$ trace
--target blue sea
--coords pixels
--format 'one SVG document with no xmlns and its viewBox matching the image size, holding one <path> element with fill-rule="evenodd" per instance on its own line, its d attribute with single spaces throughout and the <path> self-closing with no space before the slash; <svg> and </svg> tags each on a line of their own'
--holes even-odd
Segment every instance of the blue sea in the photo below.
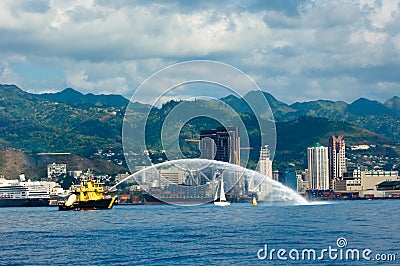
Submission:
<svg viewBox="0 0 400 266">
<path fill-rule="evenodd" d="M 59 212 L 56 207 L 22 208 L 0 208 L 0 265 L 197 265 L 287 265 L 295 263 L 329 265 L 400 265 L 400 200 L 374 200 L 372 201 L 345 201 L 326 204 L 296 205 L 260 203 L 256 208 L 248 204 L 232 204 L 227 207 L 217 207 L 212 205 L 192 206 L 154 205 L 125 206 L 117 205 L 112 210 Z M 367 250 L 367 260 L 363 257 L 358 260 L 343 255 L 349 249 L 356 249 L 360 252 Z M 320 251 L 330 248 L 335 252 L 329 255 Z M 316 251 L 316 259 L 306 252 L 311 249 Z M 383 262 L 377 260 L 375 255 L 392 260 Z M 276 252 L 270 254 L 272 249 L 281 251 L 279 259 Z M 306 249 L 305 258 L 301 256 Z M 389 256 L 394 255 L 396 262 Z"/>
</svg>

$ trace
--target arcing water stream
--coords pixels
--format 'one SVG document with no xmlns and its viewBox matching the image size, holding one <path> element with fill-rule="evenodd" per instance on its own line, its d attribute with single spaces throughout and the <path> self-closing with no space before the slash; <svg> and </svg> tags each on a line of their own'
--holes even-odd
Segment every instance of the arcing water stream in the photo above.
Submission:
<svg viewBox="0 0 400 266">
<path fill-rule="evenodd" d="M 219 161 L 203 159 L 182 159 L 178 160 L 174 160 L 150 166 L 135 173 L 118 182 L 112 189 L 123 183 L 135 180 L 141 187 L 154 197 L 158 198 L 167 203 L 175 204 L 179 204 L 177 197 L 181 199 L 192 200 L 196 204 L 209 202 L 213 196 L 221 177 L 223 177 L 225 187 L 225 191 L 232 191 L 238 195 L 243 195 L 243 191 L 249 194 L 256 195 L 259 201 L 276 202 L 289 202 L 295 205 L 299 205 L 308 204 L 307 200 L 291 189 L 276 181 L 255 171 L 244 168 L 240 166 Z"/>
</svg>

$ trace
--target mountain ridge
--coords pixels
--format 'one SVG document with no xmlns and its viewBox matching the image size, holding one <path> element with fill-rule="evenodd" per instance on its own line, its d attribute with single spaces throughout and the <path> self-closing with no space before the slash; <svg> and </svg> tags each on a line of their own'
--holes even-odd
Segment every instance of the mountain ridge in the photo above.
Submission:
<svg viewBox="0 0 400 266">
<path fill-rule="evenodd" d="M 354 101 L 350 104 L 342 101 L 320 100 L 304 102 L 297 102 L 290 105 L 280 101 L 267 92 L 263 92 L 264 97 L 268 100 L 275 121 L 286 122 L 294 120 L 303 116 L 324 117 L 333 120 L 341 121 L 353 124 L 365 129 L 381 134 L 400 142 L 400 98 L 396 95 L 383 103 L 375 100 L 369 100 L 365 98 L 360 98 Z M 254 99 L 255 92 L 250 92 L 242 99 L 232 96 L 220 99 L 230 105 L 237 111 L 248 112 L 250 109 L 247 104 L 249 98 Z M 260 104 L 265 105 L 265 100 L 257 99 Z M 256 103 L 256 109 L 263 110 Z M 254 97 L 247 97 L 250 93 Z M 262 115 L 260 112 L 258 115 Z"/>
<path fill-rule="evenodd" d="M 79 99 L 83 94 L 72 89 L 68 89 L 64 94 L 69 95 L 75 94 L 77 101 L 69 104 L 60 102 L 66 99 L 58 99 L 54 101 L 24 91 L 14 85 L 0 85 L 0 150 L 11 149 L 18 149 L 30 154 L 41 152 L 69 152 L 85 158 L 90 158 L 99 150 L 115 150 L 120 152 L 120 160 L 123 160 L 121 133 L 125 107 L 111 106 L 114 104 L 95 105 L 93 101 L 89 104 L 84 103 Z M 304 152 L 311 141 L 323 142 L 329 134 L 335 135 L 347 133 L 346 142 L 349 145 L 365 143 L 376 143 L 391 146 L 397 145 L 395 141 L 400 139 L 398 117 L 394 115 L 367 115 L 359 116 L 345 111 L 350 104 L 325 100 L 314 101 L 289 105 L 281 102 L 267 92 L 262 92 L 263 96 L 268 99 L 274 115 L 278 133 L 277 144 L 277 163 L 289 162 L 293 159 L 297 164 L 304 165 Z M 256 104 L 255 112 L 265 112 L 265 100 L 261 99 L 260 92 L 249 92 L 244 99 L 231 95 L 221 99 L 237 111 L 244 121 L 252 126 L 250 134 L 251 139 L 258 139 L 255 116 L 246 114 L 250 109 L 246 101 Z M 178 103 L 171 101 L 156 109 L 150 114 L 149 149 L 160 150 L 160 142 L 157 133 L 170 109 Z M 186 145 L 183 139 L 198 138 L 199 130 L 213 126 L 211 122 L 206 123 L 189 121 L 190 126 L 182 128 L 183 145 Z M 151 106 L 138 103 L 133 103 L 144 109 L 136 108 L 134 114 L 135 119 L 144 119 L 146 113 L 150 110 Z M 385 102 L 385 107 L 395 111 L 398 106 L 398 98 L 394 97 Z M 251 157 L 253 161 L 257 160 L 259 144 L 254 143 Z M 184 147 L 191 154 L 197 154 L 191 149 L 196 149 L 196 145 Z M 270 116 L 259 116 L 263 119 L 270 119 Z M 292 143 L 293 147 L 285 145 L 285 143 Z M 210 108 L 219 108 L 218 105 Z"/>
<path fill-rule="evenodd" d="M 53 93 L 31 94 L 37 97 L 51 101 L 63 103 L 74 106 L 88 106 L 93 107 L 97 106 L 102 107 L 114 107 L 119 108 L 126 107 L 129 102 L 126 98 L 120 95 L 114 94 L 109 94 L 105 95 L 105 94 L 96 95 L 92 93 L 83 94 L 75 89 L 67 88 L 59 92 Z"/>
<path fill-rule="evenodd" d="M 375 115 L 400 116 L 400 96 L 394 96 L 384 102 L 380 102 L 376 100 L 370 100 L 362 97 L 350 103 L 323 99 L 288 104 L 275 98 L 272 94 L 262 91 L 263 95 L 268 102 L 276 120 L 289 121 L 305 115 L 310 116 L 319 116 L 331 118 L 338 119 L 342 119 L 349 115 L 360 115 L 362 116 Z M 117 94 L 102 94 L 98 95 L 91 93 L 84 94 L 72 88 L 67 88 L 59 92 L 38 94 L 28 93 L 22 90 L 15 85 L 1 85 L 20 89 L 20 93 L 25 93 L 32 96 L 73 106 L 108 107 L 122 108 L 128 106 L 129 100 L 122 96 Z M 250 91 L 241 99 L 233 95 L 229 95 L 220 99 L 232 106 L 236 110 L 242 112 L 249 112 L 250 109 L 246 101 L 257 96 L 258 91 Z M 141 103 L 136 103 L 139 110 L 147 111 L 150 107 L 145 104 Z M 147 106 L 142 108 L 140 105 Z"/>
<path fill-rule="evenodd" d="M 14 85 L 0 85 L 0 150 L 17 150 L 29 155 L 30 154 L 53 152 L 68 152 L 88 158 L 98 149 L 112 147 L 121 147 L 120 138 L 119 139 L 123 111 L 112 108 L 102 108 L 98 111 L 96 108 L 82 109 L 61 103 L 50 101 L 26 92 Z M 20 155 L 14 158 L 22 161 L 30 156 Z M 20 165 L 20 172 L 28 171 L 24 165 Z M 111 130 L 110 136 L 104 136 L 104 132 Z M 120 167 L 121 171 L 125 172 L 126 168 Z M 10 170 L 13 175 L 15 174 L 15 170 Z M 102 163 L 97 163 L 99 169 Z M 106 160 L 103 160 L 103 164 L 107 164 Z M 7 169 L 14 169 L 11 166 Z M 108 123 L 100 123 L 106 121 Z"/>
</svg>

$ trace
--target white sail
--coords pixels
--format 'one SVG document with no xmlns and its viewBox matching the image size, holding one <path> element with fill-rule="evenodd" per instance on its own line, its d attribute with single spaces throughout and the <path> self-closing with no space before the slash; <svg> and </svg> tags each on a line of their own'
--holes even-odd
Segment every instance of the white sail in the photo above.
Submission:
<svg viewBox="0 0 400 266">
<path fill-rule="evenodd" d="M 253 196 L 252 206 L 257 206 L 258 203 L 257 202 L 256 198 L 254 197 Z"/>
<path fill-rule="evenodd" d="M 224 190 L 224 184 L 223 179 L 221 176 L 220 194 L 219 201 L 217 201 L 218 195 L 218 189 L 216 189 L 215 199 L 214 201 L 214 205 L 219 206 L 229 206 L 230 204 L 231 203 L 227 201 L 226 198 Z"/>
<path fill-rule="evenodd" d="M 226 201 L 226 199 L 224 189 L 224 184 L 222 176 L 221 179 L 221 186 L 220 197 L 220 201 Z"/>
<path fill-rule="evenodd" d="M 218 198 L 218 184 L 216 187 L 214 200 L 215 202 Z"/>
</svg>

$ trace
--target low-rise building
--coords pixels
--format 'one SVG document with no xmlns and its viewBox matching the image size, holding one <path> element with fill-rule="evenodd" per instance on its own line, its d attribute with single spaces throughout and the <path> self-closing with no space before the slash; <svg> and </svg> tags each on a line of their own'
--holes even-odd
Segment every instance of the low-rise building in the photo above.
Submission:
<svg viewBox="0 0 400 266">
<path fill-rule="evenodd" d="M 398 190 L 399 192 L 400 188 L 400 181 L 385 181 L 377 185 L 377 190 L 379 191 L 383 191 Z"/>
<path fill-rule="evenodd" d="M 74 178 L 75 179 L 76 179 L 80 178 L 83 173 L 83 171 L 79 170 L 76 170 L 72 171 L 68 171 L 68 175 Z"/>
<path fill-rule="evenodd" d="M 162 178 L 164 178 L 171 182 L 175 184 L 183 184 L 185 179 L 185 175 L 183 171 L 177 168 L 175 168 L 170 169 L 162 169 L 159 171 Z"/>
<path fill-rule="evenodd" d="M 120 174 L 116 175 L 115 180 L 116 183 L 118 183 L 130 176 L 130 174 L 128 173 L 124 173 L 126 174 Z M 130 178 L 126 180 L 126 183 L 131 184 L 131 183 L 135 183 L 136 182 L 134 178 Z"/>
<path fill-rule="evenodd" d="M 308 188 L 309 188 L 309 184 L 305 176 L 305 173 L 301 174 L 297 174 L 297 192 L 301 193 L 305 193 Z"/>
<path fill-rule="evenodd" d="M 386 181 L 396 181 L 400 180 L 398 171 L 393 171 L 373 170 L 369 170 L 371 171 L 367 171 L 361 172 L 361 186 L 362 190 L 376 190 L 376 186 L 380 183 Z"/>
<path fill-rule="evenodd" d="M 47 165 L 47 178 L 49 179 L 56 178 L 63 175 L 66 175 L 67 171 L 67 165 L 65 164 L 61 164 L 53 163 Z"/>
<path fill-rule="evenodd" d="M 337 180 L 335 183 L 335 191 L 366 191 L 377 190 L 377 185 L 383 182 L 388 181 L 400 181 L 400 179 L 398 171 L 371 170 L 367 170 L 355 169 L 352 174 L 353 175 L 346 176 L 341 180 Z"/>
</svg>

